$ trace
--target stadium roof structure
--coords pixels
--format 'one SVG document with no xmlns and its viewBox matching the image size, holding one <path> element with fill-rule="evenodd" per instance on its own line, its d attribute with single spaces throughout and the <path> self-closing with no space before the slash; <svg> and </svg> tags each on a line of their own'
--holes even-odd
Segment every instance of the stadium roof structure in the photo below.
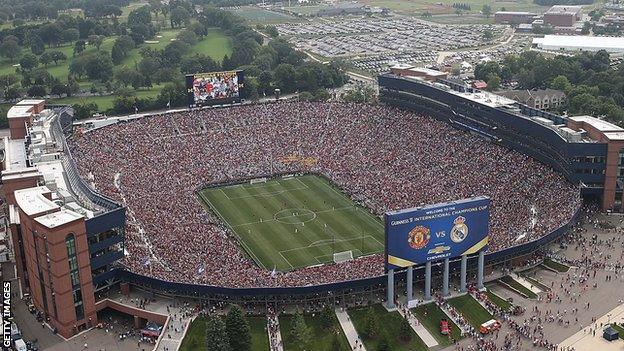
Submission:
<svg viewBox="0 0 624 351">
<path fill-rule="evenodd" d="M 547 35 L 542 38 L 533 38 L 533 45 L 543 50 L 562 51 L 596 51 L 603 50 L 614 53 L 624 53 L 624 37 L 607 37 L 585 36 L 548 35 Z"/>
</svg>

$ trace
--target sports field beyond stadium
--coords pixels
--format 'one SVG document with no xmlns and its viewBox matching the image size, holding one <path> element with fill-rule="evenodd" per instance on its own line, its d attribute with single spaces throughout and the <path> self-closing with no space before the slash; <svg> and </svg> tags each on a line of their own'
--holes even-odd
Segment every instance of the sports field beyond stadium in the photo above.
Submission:
<svg viewBox="0 0 624 351">
<path fill-rule="evenodd" d="M 312 175 L 271 179 L 264 182 L 239 184 L 208 188 L 200 191 L 200 197 L 210 208 L 236 235 L 241 245 L 252 259 L 260 266 L 268 270 L 288 270 L 333 262 L 333 254 L 351 250 L 354 257 L 384 252 L 384 229 L 381 221 L 365 209 L 356 205 L 324 178 Z"/>
</svg>

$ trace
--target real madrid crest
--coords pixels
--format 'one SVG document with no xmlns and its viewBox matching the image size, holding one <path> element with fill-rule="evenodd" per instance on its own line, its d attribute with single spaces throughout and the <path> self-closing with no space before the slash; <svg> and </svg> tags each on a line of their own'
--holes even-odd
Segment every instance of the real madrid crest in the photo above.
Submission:
<svg viewBox="0 0 624 351">
<path fill-rule="evenodd" d="M 408 243 L 411 248 L 416 249 L 420 249 L 424 247 L 429 243 L 430 239 L 430 232 L 429 228 L 422 226 L 416 226 L 409 232 L 408 237 Z"/>
<path fill-rule="evenodd" d="M 452 242 L 458 243 L 462 242 L 468 235 L 468 227 L 465 223 L 466 218 L 462 216 L 458 216 L 454 221 L 454 225 L 452 229 L 450 234 Z"/>
</svg>

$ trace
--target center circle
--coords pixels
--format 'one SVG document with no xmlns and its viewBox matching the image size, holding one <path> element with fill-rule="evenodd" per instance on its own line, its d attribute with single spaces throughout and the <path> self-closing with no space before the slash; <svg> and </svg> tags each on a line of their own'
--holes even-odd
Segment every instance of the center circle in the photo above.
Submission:
<svg viewBox="0 0 624 351">
<path fill-rule="evenodd" d="M 311 221 L 317 217 L 316 213 L 310 210 L 301 208 L 290 208 L 279 211 L 274 214 L 274 219 L 278 222 L 288 224 L 299 224 Z"/>
</svg>

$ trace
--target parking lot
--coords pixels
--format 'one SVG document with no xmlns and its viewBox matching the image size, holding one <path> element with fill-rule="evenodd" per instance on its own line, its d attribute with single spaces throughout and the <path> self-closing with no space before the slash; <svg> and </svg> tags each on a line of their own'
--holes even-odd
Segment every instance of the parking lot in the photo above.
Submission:
<svg viewBox="0 0 624 351">
<path fill-rule="evenodd" d="M 481 47 L 493 44 L 505 31 L 505 26 L 487 25 L 439 25 L 412 18 L 400 16 L 388 16 L 384 17 L 359 17 L 319 19 L 306 24 L 283 24 L 277 25 L 278 32 L 299 49 L 326 58 L 346 58 L 359 70 L 377 73 L 387 69 L 388 65 L 396 62 L 429 64 L 435 62 L 439 52 Z M 492 39 L 486 39 L 486 32 L 492 33 Z"/>
</svg>

